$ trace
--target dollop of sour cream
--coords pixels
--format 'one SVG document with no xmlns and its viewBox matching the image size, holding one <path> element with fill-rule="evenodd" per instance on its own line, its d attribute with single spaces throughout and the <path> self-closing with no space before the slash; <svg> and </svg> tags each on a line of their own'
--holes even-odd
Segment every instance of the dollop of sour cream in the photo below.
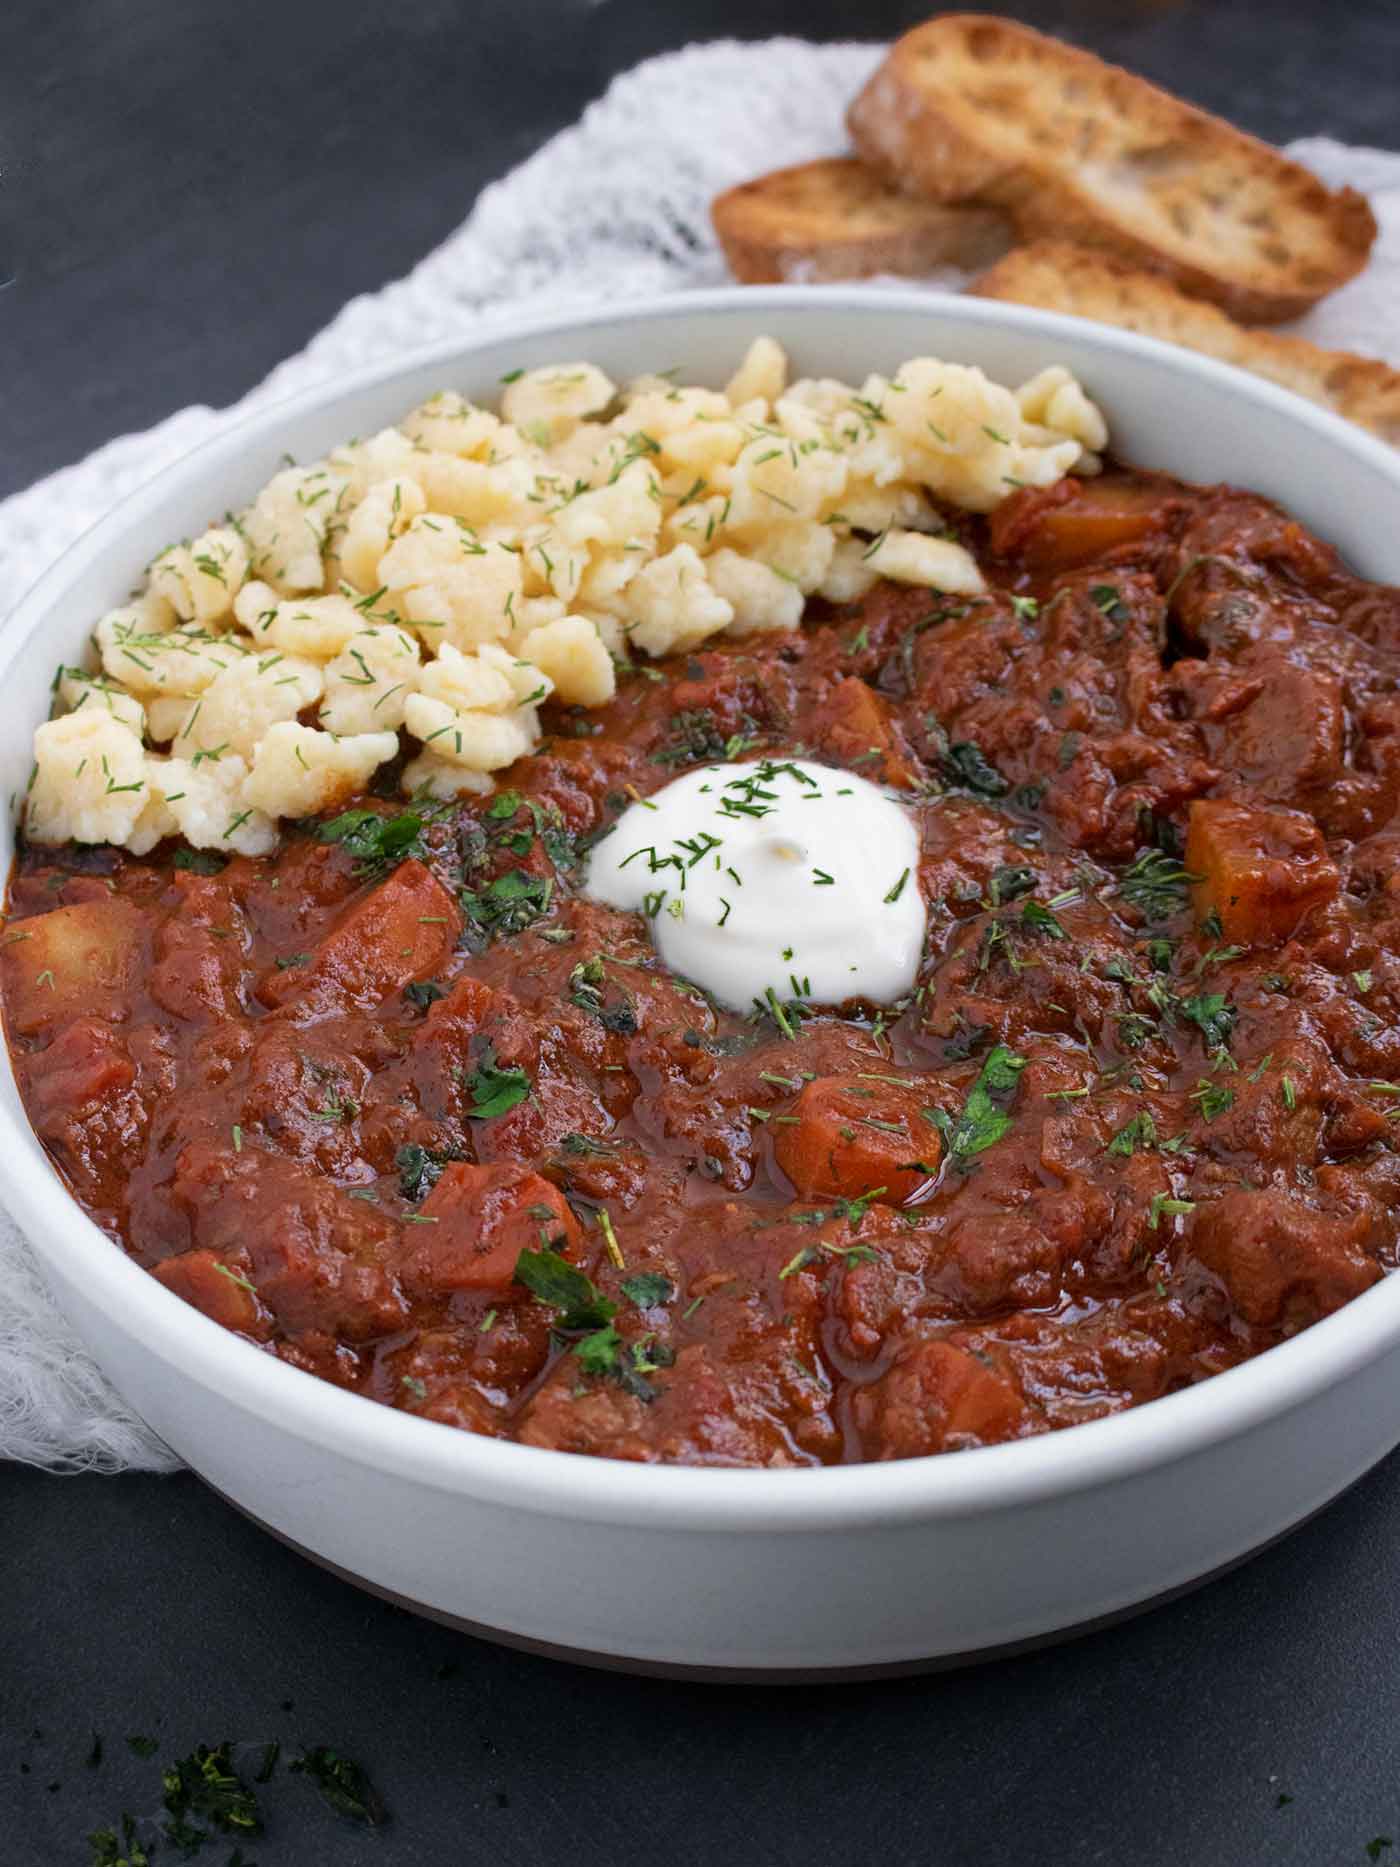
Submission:
<svg viewBox="0 0 1400 1867">
<path fill-rule="evenodd" d="M 583 893 L 597 901 L 646 915 L 657 951 L 667 967 L 702 986 L 720 1003 L 735 1010 L 794 999 L 832 1005 L 854 997 L 889 1005 L 913 986 L 923 946 L 927 915 L 918 884 L 919 836 L 913 817 L 893 796 L 851 772 L 804 759 L 719 764 L 693 770 L 629 807 L 591 853 Z"/>
</svg>

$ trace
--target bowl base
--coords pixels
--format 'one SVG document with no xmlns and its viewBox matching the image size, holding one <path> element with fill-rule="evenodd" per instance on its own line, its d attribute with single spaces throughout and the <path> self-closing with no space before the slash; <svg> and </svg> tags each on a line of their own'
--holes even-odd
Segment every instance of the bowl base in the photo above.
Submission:
<svg viewBox="0 0 1400 1867">
<path fill-rule="evenodd" d="M 1293 1534 L 1338 1500 L 1333 1497 L 1276 1535 L 1195 1578 L 1120 1609 L 1022 1639 L 961 1652 L 889 1662 L 832 1667 L 752 1667 L 696 1664 L 637 1658 L 552 1643 L 453 1614 L 407 1597 L 346 1569 L 281 1532 L 208 1481 L 201 1479 L 221 1500 L 286 1547 L 343 1582 L 411 1614 L 476 1638 L 528 1654 L 598 1670 L 700 1683 L 789 1685 L 864 1682 L 942 1672 L 1017 1657 L 1115 1626 L 1184 1597 L 1226 1575 Z"/>
</svg>

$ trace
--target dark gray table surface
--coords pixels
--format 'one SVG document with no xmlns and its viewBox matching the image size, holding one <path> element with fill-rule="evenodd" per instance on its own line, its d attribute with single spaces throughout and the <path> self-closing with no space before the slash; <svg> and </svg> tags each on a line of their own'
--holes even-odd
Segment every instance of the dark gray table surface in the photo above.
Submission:
<svg viewBox="0 0 1400 1867">
<path fill-rule="evenodd" d="M 1400 1472 L 1393 1459 L 1320 1519 L 1236 1573 L 1171 1607 L 1066 1647 L 972 1671 L 897 1684 L 777 1689 L 686 1686 L 591 1673 L 461 1638 L 388 1607 L 319 1572 L 251 1527 L 189 1477 L 56 1478 L 0 1466 L 0 1863 L 53 1867 L 88 1861 L 87 1830 L 159 1803 L 159 1762 L 204 1740 L 336 1746 L 366 1765 L 393 1813 L 372 1835 L 329 1816 L 306 1779 L 280 1772 L 265 1794 L 269 1832 L 245 1854 L 263 1867 L 507 1863 L 903 1863 L 1232 1867 L 1400 1860 Z M 461 219 L 479 188 L 572 119 L 617 70 L 652 52 L 718 34 L 883 37 L 920 16 L 914 4 L 704 0 L 503 0 L 221 5 L 162 0 L 0 0 L 0 280 L 0 494 L 193 401 L 234 399 L 357 293 L 399 275 Z M 1276 0 L 1017 7 L 1277 140 L 1317 130 L 1380 144 L 1399 142 L 1400 8 L 1391 0 L 1292 6 Z M 154 1759 L 133 1752 L 131 1735 L 158 1741 Z M 201 1856 L 225 1867 L 232 1843 Z"/>
</svg>

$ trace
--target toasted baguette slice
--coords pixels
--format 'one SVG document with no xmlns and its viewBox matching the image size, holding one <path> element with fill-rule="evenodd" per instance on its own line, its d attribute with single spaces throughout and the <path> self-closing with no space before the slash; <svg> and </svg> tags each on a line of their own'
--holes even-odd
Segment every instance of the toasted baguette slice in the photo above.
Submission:
<svg viewBox="0 0 1400 1867">
<path fill-rule="evenodd" d="M 1297 316 L 1364 266 L 1377 229 L 1367 202 L 1351 188 L 1334 192 L 1276 150 L 1118 68 L 1011 21 L 984 15 L 950 14 L 934 18 L 898 40 L 851 107 L 848 121 L 858 152 L 888 179 L 937 201 L 975 201 L 1008 209 L 1025 238 L 1051 237 L 1104 247 L 1137 264 L 1164 271 L 1192 294 L 1214 301 L 1243 322 L 1274 322 Z"/>
<path fill-rule="evenodd" d="M 1253 372 L 1342 415 L 1393 445 L 1400 445 L 1400 372 L 1381 362 L 1343 351 L 1328 350 L 1302 339 L 1241 327 L 1217 308 L 1184 295 L 1160 274 L 1134 269 L 1102 253 L 1063 242 L 1044 241 L 1014 250 L 972 284 L 974 294 L 1096 320 L 1187 347 Z"/>
<path fill-rule="evenodd" d="M 728 190 L 711 203 L 712 222 L 731 271 L 741 283 L 839 281 L 886 273 L 917 277 L 945 265 L 976 272 L 1007 251 L 1013 240 L 1009 220 L 996 209 L 947 206 L 899 191 L 853 157 L 834 157 L 779 170 Z"/>
</svg>

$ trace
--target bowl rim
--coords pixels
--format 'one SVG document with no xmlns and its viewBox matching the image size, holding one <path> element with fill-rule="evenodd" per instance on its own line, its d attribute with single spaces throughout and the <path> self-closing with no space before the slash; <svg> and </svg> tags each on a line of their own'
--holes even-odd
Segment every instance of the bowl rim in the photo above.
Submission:
<svg viewBox="0 0 1400 1867">
<path fill-rule="evenodd" d="M 1105 1486 L 1180 1462 L 1286 1415 L 1400 1342 L 1400 1276 L 1389 1277 L 1298 1335 L 1194 1386 L 1097 1420 L 1007 1444 L 877 1463 L 784 1469 L 639 1464 L 492 1439 L 389 1407 L 284 1363 L 217 1324 L 157 1282 L 88 1218 L 38 1147 L 28 1121 L 0 1102 L 0 1149 L 13 1164 L 4 1198 L 45 1272 L 73 1285 L 143 1352 L 209 1395 L 367 1471 L 390 1470 L 403 1479 L 525 1512 L 654 1529 L 806 1533 L 996 1513 Z M 0 683 L 70 583 L 116 546 L 129 527 L 177 486 L 196 460 L 204 467 L 232 466 L 255 436 L 426 367 L 455 368 L 508 339 L 523 343 L 551 336 L 586 342 L 589 329 L 680 317 L 735 316 L 758 335 L 765 311 L 930 314 L 970 326 L 1008 329 L 1149 362 L 1214 386 L 1228 399 L 1283 415 L 1297 430 L 1350 452 L 1400 492 L 1400 456 L 1333 414 L 1247 372 L 1162 342 L 1064 315 L 923 289 L 849 286 L 724 287 L 648 298 L 613 307 L 585 305 L 524 319 L 509 311 L 473 321 L 470 332 L 328 377 L 246 414 L 156 472 L 86 530 L 29 588 L 5 621 L 0 642 Z"/>
</svg>

